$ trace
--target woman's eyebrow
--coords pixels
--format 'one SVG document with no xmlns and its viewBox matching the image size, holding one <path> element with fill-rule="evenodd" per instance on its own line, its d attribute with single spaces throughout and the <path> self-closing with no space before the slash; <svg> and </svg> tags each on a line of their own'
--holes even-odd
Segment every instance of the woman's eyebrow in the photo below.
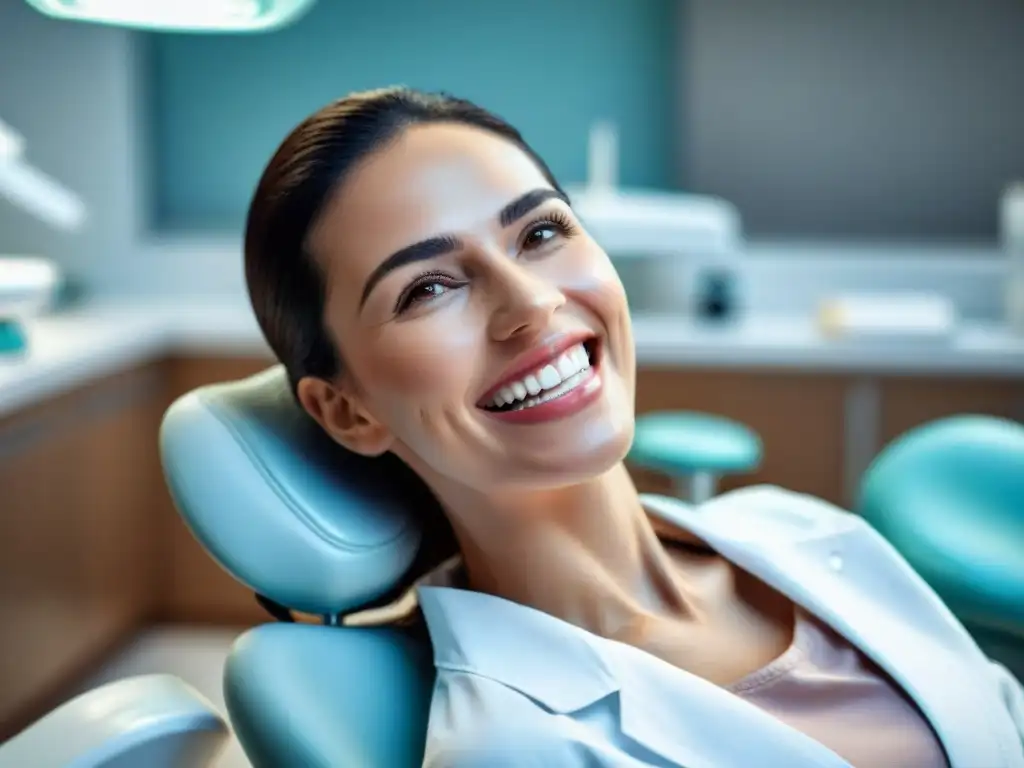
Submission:
<svg viewBox="0 0 1024 768">
<path fill-rule="evenodd" d="M 502 227 L 507 227 L 549 199 L 560 199 L 568 205 L 569 200 L 566 194 L 553 188 L 539 188 L 526 193 L 508 204 L 499 212 L 498 217 L 499 222 Z"/>
<path fill-rule="evenodd" d="M 453 236 L 445 235 L 429 238 L 402 248 L 387 257 L 369 276 L 364 286 L 359 304 L 360 311 L 373 289 L 390 272 L 415 262 L 437 258 L 458 248 L 461 242 Z M 527 192 L 506 205 L 498 212 L 497 219 L 503 228 L 509 226 L 548 200 L 557 198 L 569 205 L 569 199 L 565 193 L 552 188 L 539 188 Z"/>
</svg>

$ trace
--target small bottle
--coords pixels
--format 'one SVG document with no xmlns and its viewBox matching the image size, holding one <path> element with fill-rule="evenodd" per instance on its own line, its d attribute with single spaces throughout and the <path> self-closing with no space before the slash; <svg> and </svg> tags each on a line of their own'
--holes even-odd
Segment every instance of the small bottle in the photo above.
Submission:
<svg viewBox="0 0 1024 768">
<path fill-rule="evenodd" d="M 732 275 L 725 270 L 713 270 L 702 273 L 700 280 L 700 286 L 698 290 L 698 316 L 706 321 L 721 322 L 731 319 L 735 310 L 735 299 Z"/>
<path fill-rule="evenodd" d="M 1024 181 L 1017 181 L 1008 185 L 1001 199 L 1000 224 L 1000 236 L 1003 250 L 1007 260 L 1006 287 L 1006 321 L 1009 331 L 1015 335 L 1024 336 Z"/>
</svg>

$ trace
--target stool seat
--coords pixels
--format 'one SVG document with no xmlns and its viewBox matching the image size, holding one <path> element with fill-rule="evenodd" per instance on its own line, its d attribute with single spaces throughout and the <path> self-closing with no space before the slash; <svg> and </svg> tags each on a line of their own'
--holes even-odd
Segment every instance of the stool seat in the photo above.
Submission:
<svg viewBox="0 0 1024 768">
<path fill-rule="evenodd" d="M 719 475 L 746 473 L 754 470 L 760 464 L 762 449 L 760 438 L 754 431 L 744 425 L 724 417 L 698 412 L 675 411 L 649 413 L 637 418 L 634 441 L 628 457 L 632 463 L 645 469 L 655 470 L 676 477 L 704 473 Z"/>
</svg>

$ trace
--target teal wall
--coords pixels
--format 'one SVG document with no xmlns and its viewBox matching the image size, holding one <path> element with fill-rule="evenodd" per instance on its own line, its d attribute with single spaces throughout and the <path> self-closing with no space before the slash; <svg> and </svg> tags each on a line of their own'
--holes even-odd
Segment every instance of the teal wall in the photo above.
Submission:
<svg viewBox="0 0 1024 768">
<path fill-rule="evenodd" d="M 476 101 L 513 122 L 546 160 L 561 181 L 571 183 L 585 178 L 587 129 L 593 119 L 606 116 L 620 125 L 620 174 L 623 184 L 666 187 L 674 180 L 676 10 L 681 0 L 522 0 L 512 3 L 489 0 L 323 0 L 295 26 L 264 36 L 151 35 L 146 40 L 147 123 L 150 134 L 151 226 L 159 230 L 239 230 L 261 168 L 288 131 L 311 111 L 352 90 L 396 84 L 447 91 Z"/>
</svg>

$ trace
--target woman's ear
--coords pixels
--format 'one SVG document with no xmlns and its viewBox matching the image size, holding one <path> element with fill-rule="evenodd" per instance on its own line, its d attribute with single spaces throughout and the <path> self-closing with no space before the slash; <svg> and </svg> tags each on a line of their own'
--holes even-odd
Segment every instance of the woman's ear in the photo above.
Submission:
<svg viewBox="0 0 1024 768">
<path fill-rule="evenodd" d="M 390 449 L 394 438 L 387 427 L 377 420 L 366 408 L 354 387 L 345 382 L 334 384 L 318 378 L 307 376 L 298 381 L 297 391 L 298 399 L 304 409 L 324 430 L 333 439 L 347 449 L 365 456 L 378 456 Z"/>
</svg>

